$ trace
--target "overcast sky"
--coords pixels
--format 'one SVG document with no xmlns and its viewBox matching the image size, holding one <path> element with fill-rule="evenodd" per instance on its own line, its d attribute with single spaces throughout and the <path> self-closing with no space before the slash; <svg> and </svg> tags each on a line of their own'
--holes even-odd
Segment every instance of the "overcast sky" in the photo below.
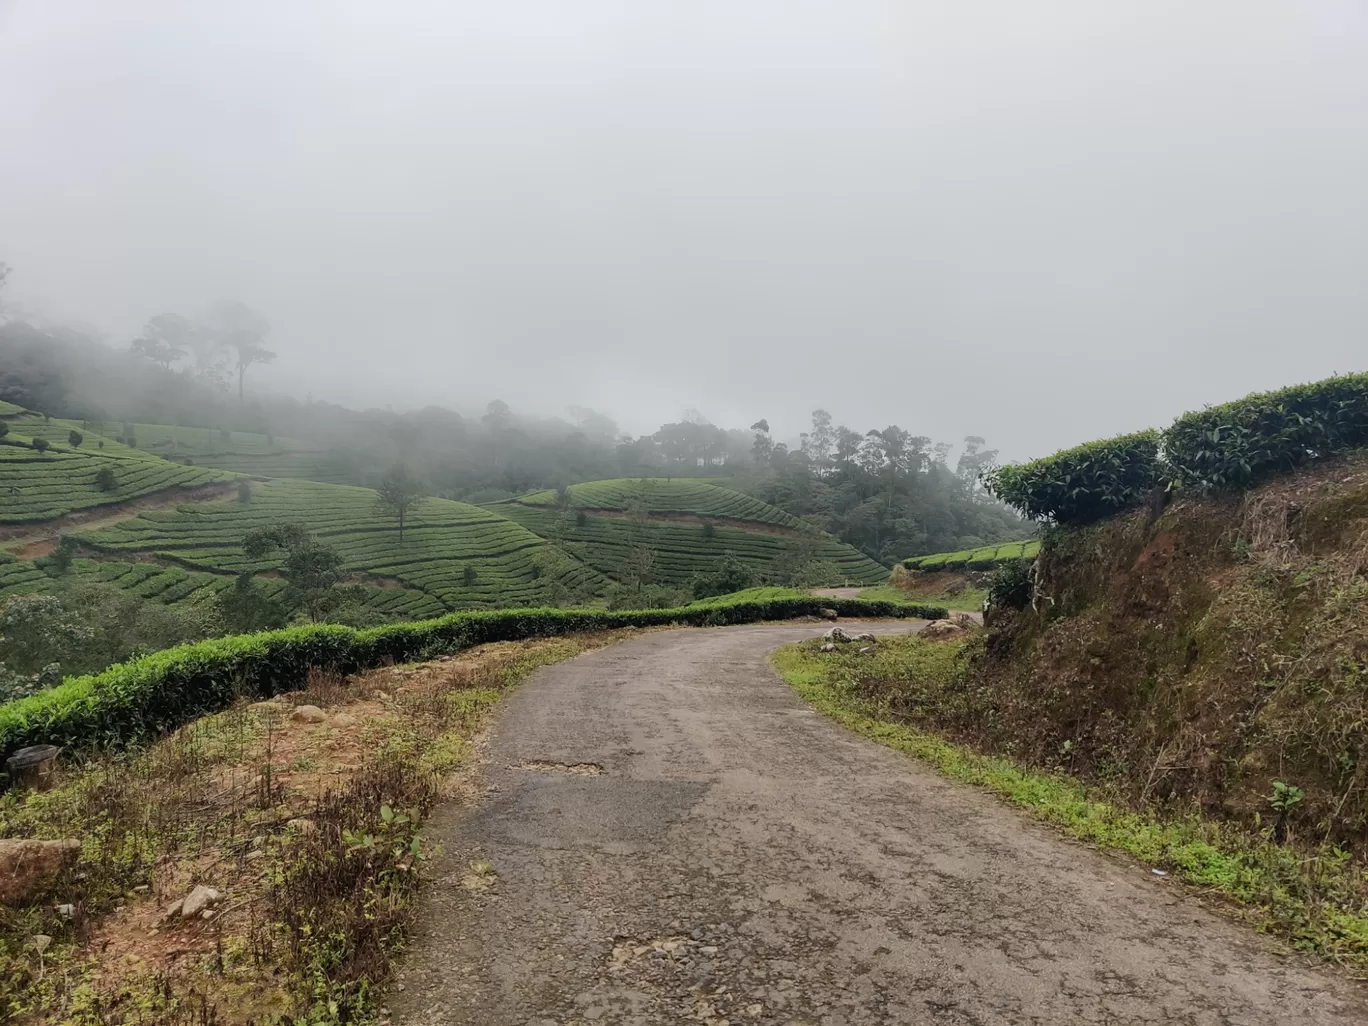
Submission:
<svg viewBox="0 0 1368 1026">
<path fill-rule="evenodd" d="M 10 297 L 51 315 L 93 323 L 122 343 L 151 314 L 237 297 L 269 315 L 280 359 L 260 380 L 352 404 L 469 406 L 499 396 L 520 410 L 597 406 L 641 433 L 693 406 L 728 427 L 767 417 L 780 436 L 794 436 L 819 404 L 857 429 L 894 423 L 947 441 L 978 432 L 1016 459 L 1149 424 L 1244 392 L 1368 367 L 1368 4 L 1361 0 L 826 0 L 497 0 L 429 2 L 305 0 L 0 0 L 0 259 L 15 266 Z"/>
</svg>

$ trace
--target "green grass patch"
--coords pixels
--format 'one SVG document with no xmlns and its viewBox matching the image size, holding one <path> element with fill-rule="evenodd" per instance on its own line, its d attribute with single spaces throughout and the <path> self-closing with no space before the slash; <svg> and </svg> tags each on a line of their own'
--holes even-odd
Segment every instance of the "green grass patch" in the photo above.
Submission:
<svg viewBox="0 0 1368 1026">
<path fill-rule="evenodd" d="M 1298 949 L 1323 955 L 1360 972 L 1368 971 L 1368 876 L 1361 861 L 1336 846 L 1281 846 L 1272 840 L 1271 831 L 1253 832 L 1192 814 L 1164 815 L 1124 806 L 1115 797 L 1066 775 L 1029 769 L 921 729 L 911 721 L 952 704 L 962 666 L 962 644 L 929 642 L 914 637 L 881 640 L 874 657 L 819 652 L 814 642 L 783 647 L 772 656 L 773 665 L 807 702 L 856 733 L 928 763 L 948 777 L 987 790 L 1074 837 L 1108 851 L 1122 853 L 1169 872 L 1186 883 L 1226 898 L 1255 917 L 1264 928 L 1288 938 Z"/>
</svg>

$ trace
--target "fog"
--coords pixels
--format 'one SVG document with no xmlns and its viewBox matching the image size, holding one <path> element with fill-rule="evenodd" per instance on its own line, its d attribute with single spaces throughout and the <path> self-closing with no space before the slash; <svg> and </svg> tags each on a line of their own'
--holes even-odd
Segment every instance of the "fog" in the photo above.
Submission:
<svg viewBox="0 0 1368 1026">
<path fill-rule="evenodd" d="M 1012 459 L 1167 420 L 1186 408 L 1368 365 L 1368 7 L 1359 0 L 875 2 L 584 0 L 412 3 L 0 0 L 0 259 L 14 266 L 9 299 L 34 312 L 92 325 L 123 346 L 150 315 L 236 297 L 270 316 L 277 363 L 254 371 L 252 384 L 363 405 L 472 407 L 496 396 L 523 410 L 595 406 L 639 434 L 693 407 L 728 427 L 767 417 L 780 437 L 794 437 L 817 405 L 854 426 L 894 423 L 943 440 L 980 433 Z"/>
</svg>

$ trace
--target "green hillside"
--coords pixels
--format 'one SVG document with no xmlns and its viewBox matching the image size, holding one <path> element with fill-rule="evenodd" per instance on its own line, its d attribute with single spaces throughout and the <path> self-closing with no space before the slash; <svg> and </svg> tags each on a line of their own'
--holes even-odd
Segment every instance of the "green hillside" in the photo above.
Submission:
<svg viewBox="0 0 1368 1026">
<path fill-rule="evenodd" d="M 45 418 L 37 414 L 21 411 L 2 414 L 10 432 L 0 441 L 0 524 L 37 523 L 81 510 L 115 504 L 169 490 L 198 487 L 228 480 L 234 475 L 222 470 L 171 462 L 94 431 L 79 422 Z M 32 447 L 35 439 L 45 440 L 49 446 L 44 452 Z M 73 446 L 69 439 L 74 430 L 82 435 L 80 446 Z M 104 469 L 113 475 L 102 482 L 99 477 Z"/>
<path fill-rule="evenodd" d="M 138 445 L 143 449 L 176 461 L 191 459 L 195 464 L 258 478 L 298 478 L 330 483 L 353 483 L 357 477 L 355 468 L 346 457 L 311 443 L 256 433 L 139 423 L 132 425 Z"/>
<path fill-rule="evenodd" d="M 751 496 L 695 480 L 594 481 L 569 488 L 569 505 L 558 504 L 557 492 L 543 491 L 487 507 L 549 540 L 579 560 L 615 581 L 627 579 L 634 551 L 648 550 L 655 579 L 664 584 L 686 585 L 695 574 L 712 572 L 726 553 L 736 556 L 763 577 L 782 576 L 816 564 L 834 569 L 835 579 L 825 583 L 876 584 L 887 579 L 888 569 L 840 541 Z"/>
<path fill-rule="evenodd" d="M 242 537 L 253 528 L 288 522 L 304 523 L 321 539 L 339 550 L 357 581 L 394 594 L 377 596 L 386 611 L 409 616 L 469 607 L 540 604 L 582 592 L 599 592 L 607 583 L 598 573 L 574 562 L 519 525 L 482 508 L 445 499 L 427 499 L 411 517 L 401 544 L 396 523 L 376 513 L 374 493 L 368 489 L 298 480 L 279 480 L 256 485 L 250 502 L 225 501 L 147 512 L 102 530 L 76 535 L 82 547 L 115 560 L 149 557 L 185 569 L 227 575 L 268 568 L 247 558 L 242 551 Z"/>
</svg>

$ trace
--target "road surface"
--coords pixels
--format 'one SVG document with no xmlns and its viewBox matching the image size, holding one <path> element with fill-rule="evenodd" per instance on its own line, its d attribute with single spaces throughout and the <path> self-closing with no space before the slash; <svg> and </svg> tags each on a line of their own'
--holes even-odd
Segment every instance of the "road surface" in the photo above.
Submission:
<svg viewBox="0 0 1368 1026">
<path fill-rule="evenodd" d="M 391 1004 L 396 1023 L 507 1026 L 586 1024 L 975 1024 L 1147 1024 L 1333 1026 L 1368 1023 L 1365 988 L 1304 966 L 1254 930 L 1209 911 L 1172 882 L 1068 840 L 974 789 L 946 780 L 913 760 L 852 735 L 807 707 L 767 666 L 769 650 L 823 629 L 808 625 L 655 632 L 539 671 L 506 701 L 492 736 L 483 797 L 468 808 L 451 807 L 433 821 L 447 851 Z M 879 631 L 908 631 L 909 625 L 884 623 Z"/>
</svg>

